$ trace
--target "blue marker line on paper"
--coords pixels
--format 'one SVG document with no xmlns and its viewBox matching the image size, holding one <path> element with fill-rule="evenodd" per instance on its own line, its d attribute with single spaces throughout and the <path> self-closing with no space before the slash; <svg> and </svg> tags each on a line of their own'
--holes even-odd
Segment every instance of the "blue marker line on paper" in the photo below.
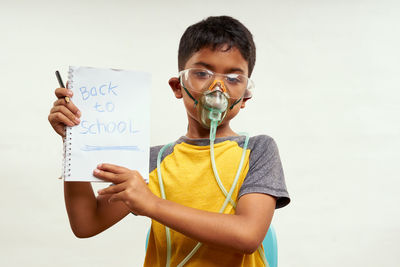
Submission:
<svg viewBox="0 0 400 267">
<path fill-rule="evenodd" d="M 91 121 L 82 120 L 80 126 L 80 127 L 84 130 L 79 132 L 79 134 L 91 134 L 95 135 L 100 134 L 136 134 L 140 132 L 140 130 L 134 130 L 133 126 L 133 122 L 132 120 L 126 121 L 114 121 L 104 122 L 96 118 L 96 122 Z"/>
<path fill-rule="evenodd" d="M 139 151 L 141 150 L 137 147 L 139 146 L 96 146 L 86 145 L 80 149 L 83 151 L 94 151 L 111 150 L 124 150 L 135 151 Z"/>
</svg>

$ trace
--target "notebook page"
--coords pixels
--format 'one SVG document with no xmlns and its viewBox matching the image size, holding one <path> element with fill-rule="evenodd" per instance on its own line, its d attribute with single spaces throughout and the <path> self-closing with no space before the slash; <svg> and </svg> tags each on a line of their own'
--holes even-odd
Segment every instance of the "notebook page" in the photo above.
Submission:
<svg viewBox="0 0 400 267">
<path fill-rule="evenodd" d="M 148 73 L 124 70 L 104 69 L 85 67 L 70 67 L 69 87 L 73 92 L 72 100 L 82 113 L 79 126 L 67 127 L 67 140 L 68 144 L 66 148 L 66 166 L 68 173 L 65 177 L 65 181 L 101 181 L 92 175 L 94 170 L 99 163 L 111 163 L 139 171 L 143 178 L 148 182 L 149 162 L 150 122 L 150 99 L 151 77 Z"/>
</svg>

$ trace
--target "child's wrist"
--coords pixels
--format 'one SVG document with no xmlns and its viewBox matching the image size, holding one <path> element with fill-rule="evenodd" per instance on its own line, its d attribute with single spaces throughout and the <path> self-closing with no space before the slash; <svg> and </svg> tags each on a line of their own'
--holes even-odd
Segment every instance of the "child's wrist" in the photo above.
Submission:
<svg viewBox="0 0 400 267">
<path fill-rule="evenodd" d="M 154 218 L 154 216 L 156 216 L 158 210 L 159 212 L 161 204 L 161 202 L 164 200 L 153 194 L 152 195 L 151 199 L 148 203 L 148 207 L 145 212 L 144 216 L 151 217 L 149 218 Z"/>
</svg>

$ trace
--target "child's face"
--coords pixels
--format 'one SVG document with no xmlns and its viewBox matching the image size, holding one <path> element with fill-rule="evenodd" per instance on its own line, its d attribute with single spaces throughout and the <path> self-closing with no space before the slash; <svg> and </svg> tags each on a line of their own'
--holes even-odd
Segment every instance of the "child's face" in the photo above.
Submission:
<svg viewBox="0 0 400 267">
<path fill-rule="evenodd" d="M 194 54 L 185 64 L 185 69 L 194 68 L 201 68 L 210 70 L 216 73 L 225 74 L 233 73 L 242 74 L 248 77 L 248 63 L 243 57 L 238 49 L 234 47 L 226 51 L 225 52 L 226 47 L 222 47 L 222 49 L 217 49 L 213 50 L 209 48 L 203 48 Z M 197 110 L 194 106 L 194 102 L 181 87 L 178 81 L 177 84 L 175 78 L 171 78 L 170 84 L 177 98 L 183 98 L 186 110 L 190 120 L 193 120 L 199 123 L 200 121 Z M 232 110 L 229 110 L 222 124 L 229 122 L 232 118 L 236 116 L 240 109 L 245 107 L 243 100 L 234 106 Z M 200 95 L 191 92 L 195 99 L 199 99 Z"/>
</svg>

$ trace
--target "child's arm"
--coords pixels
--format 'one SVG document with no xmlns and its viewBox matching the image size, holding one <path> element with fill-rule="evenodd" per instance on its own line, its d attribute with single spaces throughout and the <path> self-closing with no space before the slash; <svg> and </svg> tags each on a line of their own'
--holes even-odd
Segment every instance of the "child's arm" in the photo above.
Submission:
<svg viewBox="0 0 400 267">
<path fill-rule="evenodd" d="M 241 197 L 238 202 L 235 214 L 224 214 L 209 212 L 187 207 L 181 205 L 170 201 L 160 199 L 157 202 L 157 207 L 150 216 L 161 223 L 194 239 L 212 245 L 234 249 L 242 253 L 251 254 L 256 250 L 264 238 L 271 222 L 275 207 L 276 200 L 271 196 L 263 194 L 256 194 L 247 194 Z"/>
<path fill-rule="evenodd" d="M 87 182 L 64 182 L 64 190 L 65 202 L 71 227 L 74 233 L 78 237 L 89 237 L 99 233 L 116 223 L 129 213 L 127 206 L 121 202 L 113 203 L 108 203 L 108 197 L 100 196 L 96 198 L 93 192 L 91 184 Z M 55 101 L 48 117 L 49 121 L 56 133 L 63 137 L 65 136 L 65 126 L 74 126 L 79 124 L 80 111 L 71 100 L 66 101 L 64 97 L 72 97 L 72 91 L 66 88 L 57 88 L 54 93 L 58 99 Z"/>
<path fill-rule="evenodd" d="M 71 228 L 74 233 L 77 237 L 84 238 L 93 236 L 105 230 L 113 225 L 130 213 L 129 208 L 122 202 L 109 203 L 108 196 L 101 196 L 95 197 L 91 184 L 88 182 L 64 182 L 64 192 L 65 202 Z"/>
<path fill-rule="evenodd" d="M 110 201 L 114 203 L 122 202 L 126 204 L 133 213 L 137 214 L 147 216 L 198 241 L 217 246 L 236 250 L 242 253 L 250 253 L 254 252 L 262 241 L 269 227 L 275 208 L 276 201 L 274 197 L 263 194 L 247 194 L 241 197 L 238 202 L 235 214 L 222 214 L 190 208 L 170 201 L 161 199 L 151 193 L 140 174 L 138 172 L 114 165 L 108 164 L 102 164 L 94 171 L 94 175 L 101 179 L 112 182 L 117 185 L 99 190 L 99 195 L 110 196 Z"/>
</svg>

